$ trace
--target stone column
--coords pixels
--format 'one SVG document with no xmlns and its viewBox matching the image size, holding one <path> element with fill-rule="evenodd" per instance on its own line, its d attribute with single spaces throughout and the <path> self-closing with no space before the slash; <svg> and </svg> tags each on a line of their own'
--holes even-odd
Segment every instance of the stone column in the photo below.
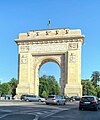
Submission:
<svg viewBox="0 0 100 120">
<path fill-rule="evenodd" d="M 69 43 L 67 55 L 66 54 L 67 58 L 68 58 L 66 64 L 67 64 L 66 68 L 67 66 L 67 73 L 66 71 L 67 77 L 66 82 L 65 93 L 66 95 L 71 96 L 82 96 L 82 92 L 81 79 L 81 43 Z"/>
</svg>

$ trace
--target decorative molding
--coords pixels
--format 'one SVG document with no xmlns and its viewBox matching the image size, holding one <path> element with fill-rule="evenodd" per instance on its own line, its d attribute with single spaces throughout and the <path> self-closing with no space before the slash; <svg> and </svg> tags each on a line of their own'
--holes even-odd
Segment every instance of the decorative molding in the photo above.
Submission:
<svg viewBox="0 0 100 120">
<path fill-rule="evenodd" d="M 28 40 L 28 39 L 24 41 L 25 40 L 17 41 L 16 41 L 18 45 L 28 45 L 39 44 L 43 44 L 56 43 L 62 43 L 75 42 L 83 42 L 83 39 L 61 39 L 57 38 L 59 39 L 53 39 L 39 40 L 35 40 L 31 41 L 33 40 Z"/>
</svg>

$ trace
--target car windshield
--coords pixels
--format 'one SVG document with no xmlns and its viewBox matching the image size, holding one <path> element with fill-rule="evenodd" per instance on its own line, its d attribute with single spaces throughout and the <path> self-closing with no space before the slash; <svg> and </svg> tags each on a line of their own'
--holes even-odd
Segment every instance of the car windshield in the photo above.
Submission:
<svg viewBox="0 0 100 120">
<path fill-rule="evenodd" d="M 95 99 L 92 97 L 82 97 L 82 99 L 80 100 L 87 101 L 91 101 Z"/>
<path fill-rule="evenodd" d="M 48 96 L 48 98 L 54 98 L 56 96 Z"/>
</svg>

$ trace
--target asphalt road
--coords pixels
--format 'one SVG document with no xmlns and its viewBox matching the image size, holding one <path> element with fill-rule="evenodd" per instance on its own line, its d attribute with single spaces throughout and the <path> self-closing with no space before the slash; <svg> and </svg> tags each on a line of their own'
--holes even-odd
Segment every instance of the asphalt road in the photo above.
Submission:
<svg viewBox="0 0 100 120">
<path fill-rule="evenodd" d="M 100 110 L 98 111 L 88 111 L 90 110 L 86 111 L 88 110 L 80 111 L 77 109 L 79 108 L 73 108 L 71 109 L 62 111 L 57 113 L 50 116 L 44 116 L 44 118 L 39 119 L 42 120 L 100 120 Z"/>
<path fill-rule="evenodd" d="M 47 105 L 44 103 L 29 102 L 15 101 L 10 101 L 6 100 L 8 101 L 0 101 L 0 120 L 39 120 L 37 119 L 42 120 L 100 120 L 100 110 L 96 111 L 91 111 L 87 110 L 81 111 L 78 110 L 78 103 L 76 102 L 71 103 L 67 103 L 65 106 L 61 105 L 57 106 L 58 105 Z"/>
</svg>

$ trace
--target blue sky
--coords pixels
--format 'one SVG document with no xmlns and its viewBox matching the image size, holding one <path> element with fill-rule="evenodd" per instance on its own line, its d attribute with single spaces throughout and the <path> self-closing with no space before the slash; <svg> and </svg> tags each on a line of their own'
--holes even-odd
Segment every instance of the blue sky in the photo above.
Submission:
<svg viewBox="0 0 100 120">
<path fill-rule="evenodd" d="M 0 0 L 0 80 L 1 82 L 5 82 L 10 81 L 10 79 L 14 77 L 17 79 L 18 69 L 18 51 L 16 43 L 14 41 L 18 36 L 19 33 L 29 32 L 27 31 L 31 30 L 37 30 L 48 29 L 47 23 L 49 19 L 51 20 L 51 24 L 50 29 L 60 28 L 81 29 L 83 35 L 84 33 L 85 37 L 85 42 L 83 46 L 82 47 L 82 78 L 85 79 L 91 78 L 90 77 L 93 71 L 100 71 L 100 41 L 100 0 L 49 0 Z M 40 75 L 45 74 L 50 75 L 54 74 L 56 77 L 56 79 L 58 79 L 60 74 L 60 69 L 58 65 L 53 63 L 51 68 L 54 68 L 51 70 L 46 67 L 51 66 L 51 63 L 47 64 L 45 64 L 41 67 L 40 71 Z"/>
</svg>

